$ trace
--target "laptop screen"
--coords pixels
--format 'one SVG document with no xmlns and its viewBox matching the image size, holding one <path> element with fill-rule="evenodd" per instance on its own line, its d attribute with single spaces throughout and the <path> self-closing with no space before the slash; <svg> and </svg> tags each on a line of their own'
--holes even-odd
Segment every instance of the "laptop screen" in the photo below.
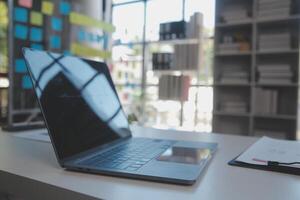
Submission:
<svg viewBox="0 0 300 200">
<path fill-rule="evenodd" d="M 45 121 L 56 150 L 58 157 L 62 159 L 90 149 L 131 135 L 128 123 L 127 118 L 123 111 L 106 64 L 70 56 L 29 49 L 24 49 L 24 55 L 32 80 L 34 88 L 44 115 Z"/>
</svg>

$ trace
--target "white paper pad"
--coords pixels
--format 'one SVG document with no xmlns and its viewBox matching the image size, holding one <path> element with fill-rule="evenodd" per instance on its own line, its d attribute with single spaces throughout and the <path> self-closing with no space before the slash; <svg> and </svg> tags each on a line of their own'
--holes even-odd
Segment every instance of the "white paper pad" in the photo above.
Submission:
<svg viewBox="0 0 300 200">
<path fill-rule="evenodd" d="M 267 161 L 274 161 L 287 163 L 296 162 L 300 162 L 300 142 L 296 141 L 291 141 L 274 139 L 266 137 L 263 137 L 260 139 L 250 147 L 235 160 L 238 161 L 250 164 L 261 165 L 267 165 Z M 293 165 L 290 167 L 300 167 L 299 165 Z"/>
</svg>

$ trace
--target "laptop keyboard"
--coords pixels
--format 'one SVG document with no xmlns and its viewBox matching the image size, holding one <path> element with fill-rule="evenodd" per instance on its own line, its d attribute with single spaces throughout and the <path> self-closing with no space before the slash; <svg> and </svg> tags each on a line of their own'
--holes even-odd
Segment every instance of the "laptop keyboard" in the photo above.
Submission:
<svg viewBox="0 0 300 200">
<path fill-rule="evenodd" d="M 102 168 L 117 169 L 122 170 L 135 171 L 139 169 L 150 161 L 158 156 L 171 146 L 174 142 L 162 140 L 157 140 L 145 139 L 139 138 L 141 139 L 134 139 L 126 143 L 116 147 L 112 149 L 92 157 L 80 162 L 81 165 L 101 167 Z"/>
</svg>

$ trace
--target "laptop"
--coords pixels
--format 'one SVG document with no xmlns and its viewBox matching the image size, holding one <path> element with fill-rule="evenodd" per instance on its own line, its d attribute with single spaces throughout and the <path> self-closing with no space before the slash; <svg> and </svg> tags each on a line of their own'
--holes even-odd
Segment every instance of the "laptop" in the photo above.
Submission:
<svg viewBox="0 0 300 200">
<path fill-rule="evenodd" d="M 62 168 L 75 171 L 122 177 L 177 184 L 188 185 L 195 183 L 197 179 L 216 151 L 217 143 L 180 141 L 132 137 L 127 118 L 123 110 L 107 66 L 105 63 L 80 58 L 72 56 L 25 48 L 23 53 L 35 93 L 37 97 L 46 126 L 59 163 Z"/>
</svg>

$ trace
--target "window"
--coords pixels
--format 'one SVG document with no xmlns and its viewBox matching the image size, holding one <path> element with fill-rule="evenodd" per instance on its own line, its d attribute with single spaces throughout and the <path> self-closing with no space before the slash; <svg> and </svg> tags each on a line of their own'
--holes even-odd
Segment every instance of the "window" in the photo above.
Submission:
<svg viewBox="0 0 300 200">
<path fill-rule="evenodd" d="M 185 0 L 185 7 L 182 0 L 150 0 L 146 2 L 136 2 L 122 5 L 118 5 L 113 8 L 113 23 L 118 30 L 112 35 L 115 42 L 113 49 L 113 63 L 112 72 L 115 82 L 118 83 L 118 91 L 122 101 L 129 113 L 134 113 L 140 122 L 147 126 L 151 126 L 161 128 L 170 128 L 211 132 L 212 128 L 213 88 L 212 89 L 213 77 L 212 71 L 213 57 L 213 46 L 215 6 L 215 0 L 206 1 L 192 0 Z M 159 40 L 159 27 L 160 23 L 184 20 L 188 21 L 195 12 L 200 12 L 204 15 L 203 24 L 202 53 L 201 67 L 197 76 L 192 78 L 189 90 L 189 96 L 186 102 L 158 100 L 158 86 L 160 74 L 152 70 L 152 61 L 151 57 L 153 52 L 173 52 L 173 45 L 157 43 L 151 43 Z M 143 39 L 145 40 L 145 57 L 143 57 Z M 145 22 L 145 39 L 143 37 L 144 17 L 146 17 Z M 146 80 L 145 88 L 141 88 L 143 79 Z M 113 3 L 124 3 L 125 1 L 119 0 Z M 145 71 L 145 77 L 142 76 L 143 67 Z M 142 94 L 145 94 L 145 98 L 141 98 Z M 128 73 L 135 74 L 130 76 Z"/>
</svg>

